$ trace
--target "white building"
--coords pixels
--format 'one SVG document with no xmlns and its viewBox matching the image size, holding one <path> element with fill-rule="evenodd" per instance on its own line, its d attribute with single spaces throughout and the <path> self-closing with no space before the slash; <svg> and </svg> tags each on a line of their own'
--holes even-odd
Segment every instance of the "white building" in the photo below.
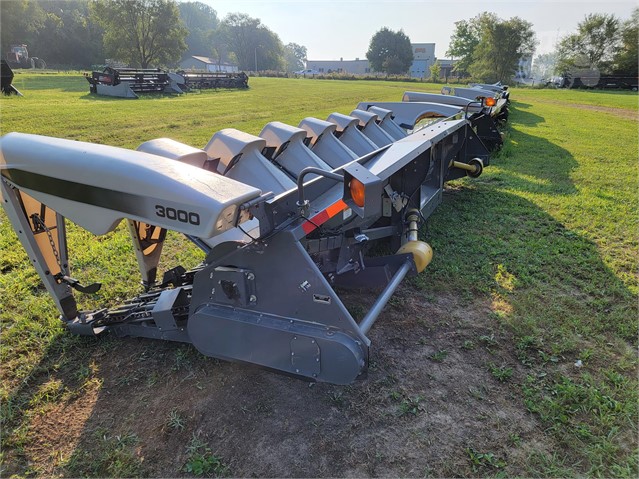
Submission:
<svg viewBox="0 0 639 479">
<path fill-rule="evenodd" d="M 514 76 L 517 81 L 525 81 L 531 79 L 532 75 L 532 56 L 525 56 L 520 58 L 518 64 L 518 69 Z"/>
<path fill-rule="evenodd" d="M 321 74 L 336 73 L 345 73 L 362 75 L 371 73 L 371 69 L 369 61 L 365 59 L 361 61 L 358 57 L 354 60 L 343 60 L 343 57 L 339 61 L 307 60 L 307 64 L 306 69 L 315 70 Z"/>
<path fill-rule="evenodd" d="M 238 67 L 237 65 L 225 62 L 219 62 L 218 59 L 204 56 L 192 56 L 182 61 L 179 66 L 181 70 L 189 70 L 213 72 L 226 72 L 230 73 L 234 72 L 238 72 Z"/>
<path fill-rule="evenodd" d="M 306 68 L 318 71 L 320 74 L 325 73 L 346 73 L 360 75 L 374 73 L 367 59 L 344 60 L 342 58 L 338 61 L 324 61 L 308 60 Z M 409 71 L 410 77 L 421 78 L 426 78 L 430 77 L 430 67 L 435 61 L 435 43 L 412 43 L 412 47 L 414 59 Z"/>
<path fill-rule="evenodd" d="M 435 43 L 412 43 L 411 46 L 412 46 L 414 59 L 409 71 L 410 76 L 416 78 L 430 78 L 430 66 L 432 66 L 436 60 L 435 55 Z"/>
</svg>

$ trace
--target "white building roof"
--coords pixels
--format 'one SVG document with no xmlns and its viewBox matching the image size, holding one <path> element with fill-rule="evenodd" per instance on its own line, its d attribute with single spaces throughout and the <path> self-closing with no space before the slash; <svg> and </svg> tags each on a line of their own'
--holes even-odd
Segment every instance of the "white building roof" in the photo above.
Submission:
<svg viewBox="0 0 639 479">
<path fill-rule="evenodd" d="M 211 64 L 216 65 L 218 64 L 218 60 L 217 59 L 205 56 L 197 56 L 193 55 L 191 58 L 195 59 L 206 64 Z M 230 63 L 226 62 L 222 62 L 219 64 L 223 65 L 230 66 L 235 66 L 237 65 Z"/>
</svg>

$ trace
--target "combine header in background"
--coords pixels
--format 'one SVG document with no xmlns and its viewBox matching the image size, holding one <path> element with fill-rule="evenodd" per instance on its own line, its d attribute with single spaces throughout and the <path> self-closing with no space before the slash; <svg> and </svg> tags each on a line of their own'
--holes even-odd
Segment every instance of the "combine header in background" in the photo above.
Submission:
<svg viewBox="0 0 639 479">
<path fill-rule="evenodd" d="M 207 89 L 230 88 L 247 89 L 249 78 L 244 72 L 187 72 L 181 71 L 171 75 L 183 90 L 196 90 Z"/>
<path fill-rule="evenodd" d="M 170 80 L 169 74 L 159 69 L 149 69 L 117 68 L 107 67 L 101 72 L 95 71 L 84 75 L 90 85 L 90 92 L 100 95 L 128 98 L 138 98 L 138 93 L 182 93 L 182 90 Z"/>
<path fill-rule="evenodd" d="M 147 141 L 134 150 L 13 132 L 0 139 L 0 188 L 9 220 L 72 333 L 92 336 L 110 332 L 118 336 L 134 336 L 190 343 L 206 356 L 251 363 L 308 380 L 347 384 L 365 375 L 371 355 L 369 331 L 404 278 L 424 271 L 433 256 L 430 246 L 418 239 L 419 228 L 442 201 L 445 182 L 466 176 L 477 177 L 489 162 L 489 149 L 477 132 L 479 123 L 505 113 L 498 94 L 474 87 L 474 91 L 483 101 L 461 100 L 454 96 L 430 95 L 427 101 L 415 101 L 414 93 L 405 94 L 403 102 L 363 102 L 349 114 L 333 113 L 325 120 L 307 116 L 297 127 L 278 122 L 267 123 L 258 137 L 231 128 L 218 131 L 202 149 L 164 138 Z M 79 312 L 72 292 L 95 293 L 101 284 L 82 285 L 72 277 L 65 230 L 66 218 L 98 236 L 113 231 L 124 218 L 128 223 L 145 292 L 117 307 Z M 167 230 L 181 232 L 203 250 L 204 261 L 191 271 L 177 266 L 158 276 L 158 266 Z M 382 288 L 377 300 L 358 323 L 338 294 L 338 288 Z M 371 247 L 383 240 L 396 253 L 385 256 L 370 255 Z"/>
<path fill-rule="evenodd" d="M 128 98 L 138 98 L 138 93 L 182 93 L 192 90 L 219 88 L 248 88 L 248 77 L 244 72 L 234 73 L 188 73 L 184 72 L 174 73 L 168 72 L 158 69 L 142 69 L 106 67 L 102 72 L 93 71 L 90 75 L 85 73 L 85 77 L 90 84 L 90 92 L 100 95 Z"/>
</svg>

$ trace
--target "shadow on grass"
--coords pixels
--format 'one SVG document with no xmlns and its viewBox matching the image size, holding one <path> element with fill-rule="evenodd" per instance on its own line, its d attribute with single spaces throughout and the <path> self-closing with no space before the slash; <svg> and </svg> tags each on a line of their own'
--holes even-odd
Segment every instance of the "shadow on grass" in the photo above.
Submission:
<svg viewBox="0 0 639 479">
<path fill-rule="evenodd" d="M 516 101 L 512 101 L 510 109 L 512 109 L 511 110 L 515 108 L 519 109 L 520 108 L 527 109 L 531 107 L 532 107 L 532 104 L 522 102 L 518 100 Z"/>
<path fill-rule="evenodd" d="M 129 98 L 112 96 L 100 95 L 92 93 L 88 93 L 78 98 L 82 100 L 97 102 L 124 101 L 138 100 L 138 101 L 163 99 L 170 98 L 175 98 L 183 96 L 185 94 L 174 93 L 138 94 L 138 98 Z M 221 91 L 219 90 L 211 90 L 206 91 Z M 192 95 L 197 93 L 191 92 L 191 96 Z"/>
<path fill-rule="evenodd" d="M 557 326 L 570 326 L 571 334 L 588 336 L 594 334 L 606 335 L 610 333 L 630 342 L 636 339 L 636 303 L 632 292 L 603 262 L 597 245 L 582 235 L 575 233 L 531 202 L 519 196 L 495 188 L 495 182 L 474 182 L 470 188 L 453 189 L 446 192 L 443 203 L 429 221 L 426 239 L 432 246 L 435 253 L 432 266 L 426 269 L 417 282 L 425 288 L 430 284 L 443 285 L 457 284 L 467 294 L 501 292 L 507 295 L 521 291 L 523 297 L 539 301 L 527 311 L 520 311 L 522 317 L 537 316 L 545 322 L 556 322 Z M 550 312 L 554 309 L 564 312 L 555 318 Z M 515 181 L 516 187 L 521 188 L 525 184 Z"/>
<path fill-rule="evenodd" d="M 94 102 L 112 102 L 125 101 L 138 100 L 138 98 L 128 98 L 108 96 L 99 95 L 94 93 L 88 93 L 78 98 L 82 100 Z"/>
<path fill-rule="evenodd" d="M 496 158 L 491 160 L 491 164 L 499 167 L 499 173 L 494 173 L 488 170 L 486 175 L 479 178 L 478 183 L 495 183 L 498 187 L 501 182 L 508 188 L 514 188 L 523 192 L 540 193 L 555 195 L 571 195 L 576 194 L 577 190 L 570 176 L 572 170 L 579 165 L 571 154 L 565 149 L 543 138 L 524 133 L 516 129 L 517 124 L 532 128 L 545 122 L 544 118 L 531 112 L 513 109 L 511 113 L 511 126 L 508 133 L 508 138 Z M 518 102 L 517 107 L 524 106 Z"/>
<path fill-rule="evenodd" d="M 2 472 L 8 476 L 43 474 L 42 463 L 51 458 L 51 452 L 46 445 L 52 434 L 60 434 L 52 428 L 40 425 L 35 435 L 33 429 L 33 419 L 39 415 L 58 415 L 62 406 L 70 402 L 84 400 L 86 379 L 90 376 L 91 356 L 99 343 L 98 339 L 84 338 L 71 335 L 64 330 L 57 334 L 53 334 L 39 361 L 2 403 L 2 449 L 4 454 Z M 70 425 L 76 420 L 64 414 L 54 420 L 61 425 L 65 435 L 71 429 Z M 69 430 L 64 427 L 65 421 L 69 421 Z"/>
</svg>

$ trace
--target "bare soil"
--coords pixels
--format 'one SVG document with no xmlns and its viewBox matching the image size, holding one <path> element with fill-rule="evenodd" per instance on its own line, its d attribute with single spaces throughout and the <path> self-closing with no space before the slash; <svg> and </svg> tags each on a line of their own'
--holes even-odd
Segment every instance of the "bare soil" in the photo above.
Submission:
<svg viewBox="0 0 639 479">
<path fill-rule="evenodd" d="M 309 383 L 243 364 L 225 362 L 203 357 L 190 346 L 142 339 L 110 339 L 95 346 L 87 360 L 103 384 L 31 418 L 30 444 L 22 453 L 45 476 L 68 475 L 68 463 L 102 455 L 103 439 L 133 435 L 138 438 L 133 452 L 144 477 L 182 477 L 188 456 L 186 447 L 194 436 L 208 444 L 212 452 L 223 459 L 231 476 L 266 477 L 476 476 L 499 473 L 526 475 L 521 466 L 528 454 L 552 449 L 551 439 L 545 436 L 535 418 L 526 410 L 516 386 L 526 374 L 519 362 L 506 352 L 513 349 L 508 336 L 495 319 L 490 302 L 464 301 L 449 293 L 428 297 L 408 284 L 402 287 L 370 333 L 373 344 L 371 367 L 367 377 L 347 387 Z M 345 303 L 357 302 L 362 311 L 376 298 L 372 291 L 346 294 Z M 513 378 L 501 383 L 491 374 L 489 365 L 513 367 Z M 185 428 L 171 428 L 167 423 L 172 410 L 183 419 Z M 495 460 L 472 462 L 470 453 L 493 453 Z"/>
<path fill-rule="evenodd" d="M 605 113 L 609 113 L 620 117 L 626 119 L 637 120 L 639 119 L 636 111 L 626 109 L 610 107 L 592 105 L 580 104 L 567 104 L 567 106 L 580 109 L 587 110 L 596 111 Z"/>
<path fill-rule="evenodd" d="M 581 104 L 568 102 L 564 101 L 544 99 L 537 99 L 537 103 L 542 103 L 560 105 L 563 107 L 583 110 L 594 111 L 611 114 L 624 119 L 628 119 L 638 121 L 639 117 L 636 110 L 621 108 L 587 104 Z"/>
</svg>

